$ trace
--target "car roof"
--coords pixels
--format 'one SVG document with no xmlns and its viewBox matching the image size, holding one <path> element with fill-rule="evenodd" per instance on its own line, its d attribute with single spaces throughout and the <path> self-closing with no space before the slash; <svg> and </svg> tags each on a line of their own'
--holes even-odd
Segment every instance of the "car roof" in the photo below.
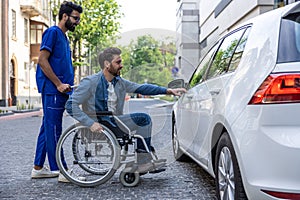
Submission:
<svg viewBox="0 0 300 200">
<path fill-rule="evenodd" d="M 248 24 L 257 23 L 260 21 L 263 23 L 265 21 L 276 21 L 281 18 L 289 14 L 297 12 L 300 12 L 300 2 L 296 2 L 286 6 L 272 10 L 257 16 L 252 18 L 240 25 L 239 26 Z"/>
</svg>

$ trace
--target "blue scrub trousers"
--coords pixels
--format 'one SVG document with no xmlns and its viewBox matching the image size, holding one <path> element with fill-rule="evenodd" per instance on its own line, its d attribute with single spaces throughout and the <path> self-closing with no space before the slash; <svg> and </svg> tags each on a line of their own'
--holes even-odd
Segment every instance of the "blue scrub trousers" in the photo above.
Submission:
<svg viewBox="0 0 300 200">
<path fill-rule="evenodd" d="M 56 155 L 55 157 L 57 143 L 62 132 L 62 121 L 63 115 L 65 108 L 65 104 L 69 96 L 66 94 L 46 94 L 42 93 L 43 114 L 44 114 L 43 118 L 42 123 L 37 141 L 35 158 L 34 165 L 38 166 L 43 167 L 45 162 L 46 156 L 47 155 L 48 160 L 51 171 L 59 170 L 58 166 L 56 162 Z M 67 167 L 66 166 L 65 162 L 62 163 Z"/>
</svg>

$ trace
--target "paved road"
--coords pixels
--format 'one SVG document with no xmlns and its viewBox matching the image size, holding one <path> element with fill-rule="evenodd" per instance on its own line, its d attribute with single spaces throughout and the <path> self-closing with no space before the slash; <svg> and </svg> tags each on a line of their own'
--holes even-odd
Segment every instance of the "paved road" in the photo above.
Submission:
<svg viewBox="0 0 300 200">
<path fill-rule="evenodd" d="M 4 117 L 0 117 L 0 156 L 1 160 L 0 169 L 0 199 L 52 199 L 70 199 L 74 200 L 79 199 L 169 199 L 199 199 L 208 200 L 215 199 L 214 180 L 204 171 L 194 163 L 187 163 L 175 162 L 173 158 L 171 143 L 171 138 L 170 107 L 156 108 L 152 104 L 163 103 L 155 100 L 147 101 L 135 100 L 126 105 L 126 112 L 140 111 L 147 112 L 152 116 L 153 122 L 153 144 L 156 148 L 160 156 L 168 159 L 168 164 L 167 171 L 157 174 L 144 175 L 141 179 L 137 187 L 129 188 L 122 186 L 118 179 L 119 173 L 117 172 L 113 178 L 105 184 L 92 188 L 84 188 L 68 183 L 58 183 L 56 178 L 31 180 L 30 175 L 32 167 L 36 139 L 41 120 L 41 112 L 32 113 L 24 115 L 16 114 L 12 116 Z M 64 129 L 75 121 L 69 116 L 64 116 Z"/>
</svg>

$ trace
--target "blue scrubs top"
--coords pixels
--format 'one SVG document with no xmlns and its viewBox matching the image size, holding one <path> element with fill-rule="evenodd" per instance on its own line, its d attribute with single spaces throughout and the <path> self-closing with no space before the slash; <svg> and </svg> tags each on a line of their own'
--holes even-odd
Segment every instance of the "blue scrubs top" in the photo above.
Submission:
<svg viewBox="0 0 300 200">
<path fill-rule="evenodd" d="M 43 33 L 41 47 L 40 45 L 40 50 L 46 50 L 50 52 L 50 56 L 48 60 L 53 71 L 56 75 L 61 81 L 63 83 L 73 85 L 74 83 L 74 72 L 72 64 L 71 51 L 68 38 L 67 37 L 58 26 L 52 26 Z M 59 93 L 55 85 L 50 81 L 42 71 L 40 65 L 37 65 L 36 80 L 37 84 L 39 93 L 50 94 L 55 94 Z"/>
</svg>

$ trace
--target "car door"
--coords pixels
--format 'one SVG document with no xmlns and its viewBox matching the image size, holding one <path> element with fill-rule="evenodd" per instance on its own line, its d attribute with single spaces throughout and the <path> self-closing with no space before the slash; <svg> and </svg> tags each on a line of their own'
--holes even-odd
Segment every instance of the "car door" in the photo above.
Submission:
<svg viewBox="0 0 300 200">
<path fill-rule="evenodd" d="M 177 109 L 178 112 L 176 124 L 177 124 L 177 136 L 181 144 L 180 145 L 190 153 L 195 156 L 193 149 L 193 143 L 199 130 L 199 126 L 200 110 L 199 108 L 205 104 L 205 101 L 210 98 L 209 93 L 204 94 L 204 92 L 207 92 L 206 86 L 201 84 L 203 81 L 208 67 L 212 59 L 212 56 L 218 45 L 215 45 L 206 55 L 194 72 L 189 82 L 189 90 L 179 99 L 178 105 L 181 105 Z"/>
<path fill-rule="evenodd" d="M 193 144 L 193 151 L 196 157 L 200 162 L 206 166 L 208 166 L 208 162 L 210 157 L 209 154 L 211 150 L 211 141 L 212 131 L 214 127 L 216 119 L 222 121 L 222 110 L 224 110 L 225 100 L 223 90 L 234 73 L 233 66 L 229 64 L 233 61 L 236 67 L 239 64 L 234 60 L 232 59 L 234 56 L 238 46 L 245 31 L 247 27 L 244 27 L 225 36 L 220 42 L 221 43 L 219 47 L 214 54 L 213 58 L 207 72 L 206 76 L 206 80 L 197 86 L 201 91 L 194 98 L 200 101 L 196 103 L 202 106 L 198 106 L 198 127 Z"/>
<path fill-rule="evenodd" d="M 183 95 L 180 102 L 180 106 L 178 109 L 178 115 L 176 123 L 177 125 L 177 136 L 181 144 L 179 145 L 182 147 L 190 153 L 193 153 L 193 148 L 192 143 L 196 136 L 195 128 L 195 124 L 196 126 L 198 122 L 198 117 L 199 115 L 197 109 L 197 104 L 195 103 L 196 99 L 195 97 L 197 93 L 197 89 L 195 88 L 191 88 L 191 89 L 187 91 L 187 93 Z"/>
</svg>

